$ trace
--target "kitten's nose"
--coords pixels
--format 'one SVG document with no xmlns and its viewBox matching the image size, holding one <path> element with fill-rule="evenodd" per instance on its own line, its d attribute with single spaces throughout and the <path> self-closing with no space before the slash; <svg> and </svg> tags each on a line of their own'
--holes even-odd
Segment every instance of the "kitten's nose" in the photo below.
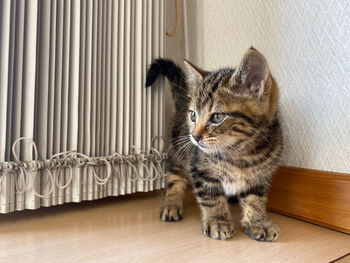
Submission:
<svg viewBox="0 0 350 263">
<path fill-rule="evenodd" d="M 192 137 L 198 142 L 201 140 L 202 136 L 198 134 L 192 134 Z"/>
</svg>

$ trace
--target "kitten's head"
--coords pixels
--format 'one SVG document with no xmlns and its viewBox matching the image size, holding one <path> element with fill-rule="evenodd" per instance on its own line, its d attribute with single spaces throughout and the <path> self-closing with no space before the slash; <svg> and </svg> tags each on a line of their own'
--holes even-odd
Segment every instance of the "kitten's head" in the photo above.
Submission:
<svg viewBox="0 0 350 263">
<path fill-rule="evenodd" d="M 237 70 L 231 69 L 224 69 L 214 72 L 209 72 L 202 70 L 186 61 L 185 62 L 188 72 L 188 76 L 187 81 L 190 87 L 191 99 L 189 106 L 188 121 L 191 141 L 202 150 L 207 153 L 213 153 L 227 149 L 234 149 L 241 143 L 248 140 L 259 133 L 261 129 L 271 124 L 275 117 L 277 108 L 278 94 L 278 87 L 270 74 L 268 65 L 266 60 L 262 54 L 253 48 L 250 48 L 245 54 Z"/>
</svg>

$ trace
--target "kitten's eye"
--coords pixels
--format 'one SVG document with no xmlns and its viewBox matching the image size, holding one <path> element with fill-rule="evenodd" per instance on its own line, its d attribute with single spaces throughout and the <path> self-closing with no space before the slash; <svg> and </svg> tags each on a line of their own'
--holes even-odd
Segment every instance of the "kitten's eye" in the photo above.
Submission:
<svg viewBox="0 0 350 263">
<path fill-rule="evenodd" d="M 196 122 L 197 117 L 195 112 L 194 111 L 190 111 L 190 119 L 192 122 Z"/>
<path fill-rule="evenodd" d="M 226 115 L 222 113 L 215 113 L 211 116 L 210 121 L 212 123 L 217 124 L 221 122 L 225 119 Z"/>
</svg>

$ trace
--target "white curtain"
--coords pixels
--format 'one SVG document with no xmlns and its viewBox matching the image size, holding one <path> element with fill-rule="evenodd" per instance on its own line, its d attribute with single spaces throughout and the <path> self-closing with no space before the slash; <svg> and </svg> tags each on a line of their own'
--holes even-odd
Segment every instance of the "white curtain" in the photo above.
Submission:
<svg viewBox="0 0 350 263">
<path fill-rule="evenodd" d="M 164 0 L 145 1 L 131 0 L 83 0 L 79 1 L 71 0 L 1 0 L 0 5 L 1 32 L 0 52 L 0 213 L 7 213 L 15 210 L 34 209 L 41 207 L 126 194 L 138 191 L 150 191 L 164 186 L 163 168 L 165 156 L 162 152 L 164 146 L 163 137 L 163 80 L 148 89 L 144 88 L 146 69 L 152 60 L 164 55 Z"/>
</svg>

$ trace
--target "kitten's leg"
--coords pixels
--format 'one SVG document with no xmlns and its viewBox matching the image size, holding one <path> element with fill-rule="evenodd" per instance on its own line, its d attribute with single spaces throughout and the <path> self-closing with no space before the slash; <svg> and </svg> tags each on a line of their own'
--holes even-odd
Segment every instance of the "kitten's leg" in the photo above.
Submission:
<svg viewBox="0 0 350 263">
<path fill-rule="evenodd" d="M 195 190 L 196 198 L 201 210 L 202 221 L 203 227 L 203 233 L 207 236 L 215 239 L 219 239 L 223 240 L 231 238 L 234 236 L 234 229 L 227 200 L 227 198 L 224 194 L 221 184 L 221 182 L 215 179 L 205 180 L 198 179 L 194 179 L 194 186 Z"/>
<path fill-rule="evenodd" d="M 166 194 L 165 192 L 164 203 L 160 212 L 160 219 L 163 221 L 177 221 L 183 219 L 183 202 L 184 192 L 187 184 L 187 180 L 183 171 L 177 169 L 173 169 L 167 173 Z"/>
<path fill-rule="evenodd" d="M 268 218 L 266 211 L 266 207 L 267 197 L 253 194 L 249 194 L 243 197 L 240 197 L 240 204 L 242 208 L 242 212 L 243 216 L 241 220 L 242 226 L 245 232 L 252 238 L 259 241 L 274 241 L 278 239 L 280 234 L 279 228 Z"/>
</svg>

